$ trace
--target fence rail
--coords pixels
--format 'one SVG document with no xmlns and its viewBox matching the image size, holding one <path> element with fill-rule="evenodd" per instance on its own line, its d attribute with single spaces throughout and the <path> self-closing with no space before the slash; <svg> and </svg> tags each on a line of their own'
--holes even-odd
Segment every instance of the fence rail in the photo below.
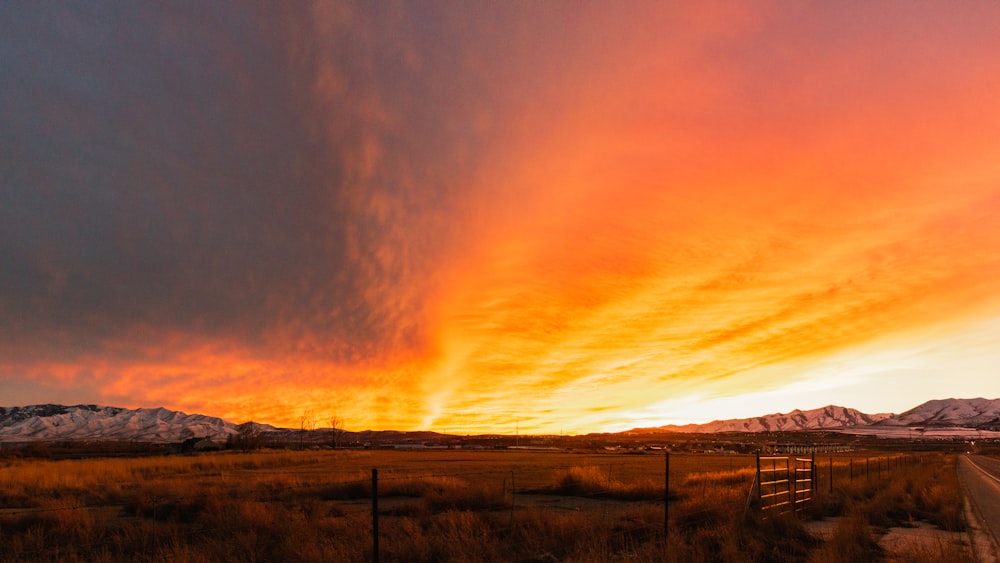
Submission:
<svg viewBox="0 0 1000 563">
<path fill-rule="evenodd" d="M 813 458 L 803 458 L 788 456 L 763 456 L 756 455 L 756 473 L 755 482 L 759 510 L 765 518 L 788 513 L 801 514 L 813 498 L 815 475 L 815 464 Z"/>
</svg>

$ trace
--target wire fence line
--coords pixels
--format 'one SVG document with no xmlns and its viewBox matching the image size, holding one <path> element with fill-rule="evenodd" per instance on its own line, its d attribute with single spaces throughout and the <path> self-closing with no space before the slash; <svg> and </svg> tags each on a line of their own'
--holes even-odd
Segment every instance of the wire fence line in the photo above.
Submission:
<svg viewBox="0 0 1000 563">
<path fill-rule="evenodd" d="M 11 506 L 11 495 L 5 495 L 0 506 L 0 536 L 26 526 L 33 526 L 42 518 L 62 513 L 90 511 L 104 515 L 110 510 L 133 519 L 133 524 L 151 524 L 145 531 L 151 535 L 150 544 L 156 544 L 159 533 L 174 538 L 197 536 L 221 530 L 172 520 L 180 505 L 203 501 L 206 493 L 194 490 L 189 494 L 171 494 L 167 492 L 131 491 L 132 498 L 124 500 L 85 498 L 99 495 L 100 491 L 90 491 L 84 496 L 67 495 L 62 506 Z M 517 468 L 499 468 L 494 469 L 414 471 L 391 468 L 378 475 L 384 499 L 417 503 L 427 489 L 460 489 L 491 486 L 498 494 L 486 505 L 476 504 L 472 510 L 511 511 L 524 509 L 572 512 L 581 508 L 557 504 L 547 506 L 518 498 L 524 495 L 539 496 L 552 491 L 538 485 L 538 477 L 526 478 Z M 368 478 L 344 478 L 340 475 L 316 481 L 316 474 L 304 478 L 294 471 L 240 468 L 216 473 L 229 475 L 237 488 L 251 490 L 253 501 L 263 503 L 280 502 L 293 495 L 313 495 L 319 498 L 328 498 L 339 507 L 333 518 L 353 518 L 365 513 L 364 492 L 378 490 Z M 32 557 L 57 557 L 70 552 L 85 553 L 106 548 L 105 541 L 59 545 L 48 544 L 44 549 L 22 551 L 21 555 Z M 604 499 L 605 504 L 614 502 L 604 490 L 578 490 L 564 497 L 594 500 Z M 441 507 L 427 510 L 427 515 L 436 516 L 464 508 L 460 498 L 458 503 L 442 502 Z M 620 471 L 621 462 L 589 467 L 613 479 Z M 578 464 L 548 464 L 545 469 L 551 472 L 578 469 Z M 379 516 L 390 520 L 397 517 L 398 507 L 390 503 Z M 621 538 L 632 533 L 626 530 L 614 533 Z M 652 532 L 647 526 L 643 533 Z M 665 488 L 659 495 L 665 497 Z"/>
<path fill-rule="evenodd" d="M 852 455 L 845 463 L 841 457 L 835 465 L 833 455 L 827 458 L 828 462 L 824 471 L 821 458 L 818 463 L 815 452 L 808 459 L 794 455 L 762 456 L 758 453 L 756 457 L 756 473 L 744 509 L 744 513 L 754 506 L 765 517 L 790 513 L 800 516 L 804 513 L 805 507 L 813 501 L 819 488 L 827 482 L 829 494 L 833 494 L 836 473 L 840 472 L 842 482 L 846 470 L 848 483 L 853 483 L 855 476 L 855 459 Z M 889 477 L 893 468 L 920 463 L 919 456 L 907 454 L 859 458 L 858 479 L 862 478 L 859 470 L 864 469 L 864 480 L 871 480 L 873 473 L 871 467 L 875 463 L 875 479 Z"/>
<path fill-rule="evenodd" d="M 617 542 L 666 541 L 671 507 L 680 498 L 712 495 L 712 479 L 703 477 L 712 473 L 725 474 L 720 478 L 745 492 L 760 481 L 745 463 L 726 469 L 717 463 L 702 471 L 670 472 L 670 452 L 663 453 L 663 472 L 659 481 L 631 479 L 627 460 L 603 464 L 546 464 L 545 471 L 555 474 L 544 484 L 535 471 L 520 471 L 517 467 L 416 471 L 398 467 L 372 468 L 372 476 L 355 474 L 352 478 L 335 477 L 306 482 L 301 472 L 243 468 L 223 472 L 233 476 L 232 486 L 255 502 L 264 504 L 285 502 L 292 496 L 309 495 L 338 507 L 326 517 L 361 521 L 370 511 L 373 542 L 379 539 L 378 525 L 394 527 L 411 514 L 406 506 L 420 504 L 422 516 L 436 517 L 458 511 L 475 511 L 510 514 L 507 526 L 495 526 L 494 532 L 508 534 L 515 528 L 514 513 L 525 510 L 559 513 L 602 510 L 604 521 L 611 521 L 611 514 L 639 507 L 649 511 L 662 506 L 662 527 L 656 519 L 634 519 L 629 526 L 611 531 L 607 537 Z M 110 500 L 60 506 L 26 506 L 0 507 L 0 531 L 19 528 L 18 520 L 63 512 L 118 510 L 136 525 L 136 532 L 150 535 L 143 544 L 155 552 L 162 541 L 189 538 L 209 538 L 220 533 L 236 534 L 244 530 L 217 520 L 212 526 L 177 519 L 184 503 L 204 502 L 205 492 L 177 495 L 144 492 L 129 500 Z M 98 555 L 108 549 L 106 540 L 59 545 L 21 552 L 31 558 L 59 558 L 64 554 Z M 674 519 L 693 522 L 716 515 L 715 510 L 694 505 L 679 513 L 674 506 Z M 865 458 L 867 474 L 889 472 L 893 458 Z M 429 490 L 451 493 L 438 503 L 426 503 Z M 844 464 L 838 460 L 837 470 L 849 469 L 854 479 L 855 458 Z M 481 488 L 499 492 L 495 496 L 475 497 Z M 834 464 L 830 457 L 829 476 L 832 489 Z M 373 543 L 371 554 L 376 560 L 380 549 Z M 623 493 L 629 486 L 640 486 L 635 493 Z M 318 472 L 312 472 L 307 479 L 317 479 Z M 567 484 L 557 479 L 562 472 Z M 595 482 L 580 481 L 591 477 Z"/>
</svg>

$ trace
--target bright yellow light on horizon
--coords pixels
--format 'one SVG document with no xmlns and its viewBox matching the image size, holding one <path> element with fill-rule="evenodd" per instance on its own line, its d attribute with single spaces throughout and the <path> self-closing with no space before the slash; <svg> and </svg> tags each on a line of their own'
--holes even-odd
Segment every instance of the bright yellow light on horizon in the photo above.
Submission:
<svg viewBox="0 0 1000 563">
<path fill-rule="evenodd" d="M 997 34 L 949 8 L 922 5 L 902 20 L 876 5 L 860 8 L 866 17 L 842 18 L 821 5 L 798 8 L 816 17 L 801 18 L 780 8 L 699 5 L 647 4 L 634 13 L 594 6 L 575 14 L 509 11 L 505 25 L 458 10 L 438 23 L 449 48 L 423 35 L 382 37 L 383 29 L 348 9 L 316 9 L 315 27 L 274 39 L 276 60 L 294 60 L 298 92 L 275 84 L 277 101 L 303 103 L 287 113 L 305 124 L 278 137 L 304 135 L 317 153 L 262 169 L 267 190 L 293 185 L 282 220 L 267 226 L 254 198 L 249 213 L 218 224 L 267 230 L 275 244 L 260 253 L 277 264 L 232 292 L 233 313 L 146 314 L 142 302 L 121 305 L 141 330 L 97 332 L 92 349 L 74 354 L 56 326 L 49 356 L 0 358 L 0 374 L 22 383 L 87 394 L 121 406 L 155 406 L 294 427 L 307 410 L 323 421 L 337 415 L 347 428 L 520 433 L 581 433 L 752 416 L 834 403 L 867 411 L 905 408 L 945 394 L 1000 396 L 995 372 L 1000 297 L 1000 100 L 985 93 L 998 91 Z M 215 161 L 209 154 L 189 174 L 210 186 L 247 163 Z M 314 232 L 284 233 L 302 214 L 323 225 Z M 55 283 L 67 275 L 39 253 L 39 269 Z M 203 261 L 186 262 L 198 282 L 215 261 L 208 251 Z M 336 45 L 356 38 L 358 60 L 342 61 Z M 299 256 L 329 261 L 318 280 Z M 84 307 L 96 328 L 116 321 Z M 230 250 L 230 232 L 220 227 L 218 252 Z M 249 134 L 231 146 L 256 146 Z M 276 280 L 274 288 L 257 287 L 260 278 Z M 89 269 L 68 278 L 91 280 Z M 244 302 L 258 314 L 241 316 Z"/>
</svg>

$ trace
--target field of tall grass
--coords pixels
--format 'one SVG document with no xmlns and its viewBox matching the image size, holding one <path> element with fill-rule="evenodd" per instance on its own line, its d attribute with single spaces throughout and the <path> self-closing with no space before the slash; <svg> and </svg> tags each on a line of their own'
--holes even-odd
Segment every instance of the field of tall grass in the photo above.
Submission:
<svg viewBox="0 0 1000 563">
<path fill-rule="evenodd" d="M 921 454 L 917 456 L 887 456 L 866 460 L 837 458 L 817 460 L 820 470 L 817 500 L 809 509 L 810 518 L 841 516 L 832 539 L 826 542 L 813 556 L 813 560 L 821 562 L 884 560 L 913 563 L 928 562 L 974 562 L 975 558 L 967 542 L 950 541 L 942 542 L 932 548 L 917 546 L 887 554 L 876 545 L 877 536 L 891 527 L 913 527 L 922 523 L 950 532 L 966 532 L 967 526 L 964 516 L 962 493 L 958 479 L 955 454 Z M 832 466 L 834 480 L 832 492 L 828 485 Z"/>
<path fill-rule="evenodd" d="M 372 559 L 371 468 L 378 468 L 379 553 L 383 561 L 826 561 L 893 559 L 874 542 L 884 528 L 925 520 L 950 531 L 964 529 L 953 455 L 927 454 L 876 475 L 855 469 L 851 479 L 846 458 L 820 459 L 815 499 L 805 518 L 844 516 L 832 538 L 824 542 L 808 534 L 802 520 L 789 516 L 761 519 L 753 506 L 754 457 L 737 455 L 671 455 L 668 492 L 665 488 L 664 454 L 635 455 L 456 450 L 442 451 L 270 451 L 154 457 L 50 461 L 13 459 L 0 461 L 0 561 L 58 560 L 63 561 L 367 561 Z M 948 545 L 920 560 L 972 560 L 960 546 Z M 833 492 L 826 486 L 831 466 L 834 473 Z M 664 534 L 664 495 L 670 501 Z"/>
</svg>

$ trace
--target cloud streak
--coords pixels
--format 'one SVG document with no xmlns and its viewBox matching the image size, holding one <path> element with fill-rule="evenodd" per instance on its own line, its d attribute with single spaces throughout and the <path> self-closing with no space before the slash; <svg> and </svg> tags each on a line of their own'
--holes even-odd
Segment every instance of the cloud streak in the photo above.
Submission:
<svg viewBox="0 0 1000 563">
<path fill-rule="evenodd" d="M 920 342 L 946 325 L 958 331 L 997 316 L 998 237 L 990 223 L 1000 203 L 996 186 L 1000 109 L 987 92 L 996 91 L 995 7 L 981 3 L 959 10 L 907 5 L 721 7 L 648 4 L 623 14 L 597 5 L 502 6 L 302 4 L 260 7 L 237 4 L 110 7 L 70 4 L 5 6 L 0 17 L 0 118 L 4 139 L 0 163 L 0 388 L 9 403 L 57 401 L 170 407 L 293 425 L 303 409 L 337 411 L 352 426 L 494 431 L 520 420 L 525 431 L 598 430 L 629 420 L 656 422 L 655 405 L 681 405 L 684 397 L 731 398 L 803 384 L 828 359 L 879 342 Z M 976 374 L 986 396 L 1000 391 Z"/>
</svg>

